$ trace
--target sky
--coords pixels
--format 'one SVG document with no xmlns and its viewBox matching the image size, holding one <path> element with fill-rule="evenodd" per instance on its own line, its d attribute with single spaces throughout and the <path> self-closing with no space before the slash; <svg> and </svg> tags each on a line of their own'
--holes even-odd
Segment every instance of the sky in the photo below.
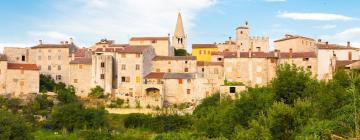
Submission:
<svg viewBox="0 0 360 140">
<path fill-rule="evenodd" d="M 346 44 L 347 40 L 356 47 L 360 47 L 360 13 L 360 0 L 25 0 L 5 0 L 0 2 L 0 53 L 3 47 L 30 47 L 38 44 L 38 40 L 43 40 L 44 43 L 56 43 L 67 40 L 72 36 L 79 47 L 89 47 L 103 38 L 114 40 L 118 43 L 127 43 L 131 36 L 166 36 L 174 32 L 178 11 L 182 14 L 184 26 L 188 39 L 188 51 L 193 43 L 207 43 L 222 42 L 231 37 L 235 38 L 235 28 L 242 25 L 247 21 L 249 23 L 251 36 L 270 36 L 270 45 L 273 40 L 282 38 L 286 34 L 293 34 L 325 40 L 331 43 Z"/>
</svg>

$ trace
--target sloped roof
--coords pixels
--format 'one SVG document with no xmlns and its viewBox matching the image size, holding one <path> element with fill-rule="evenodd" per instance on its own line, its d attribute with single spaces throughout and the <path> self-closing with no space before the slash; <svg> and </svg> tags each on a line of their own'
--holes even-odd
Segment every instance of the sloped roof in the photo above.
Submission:
<svg viewBox="0 0 360 140">
<path fill-rule="evenodd" d="M 274 41 L 274 42 L 278 42 L 294 39 L 301 38 L 310 40 L 315 41 L 314 39 L 307 37 L 296 35 L 294 35 L 286 34 L 285 37 Z"/>
<path fill-rule="evenodd" d="M 316 58 L 317 56 L 315 52 L 291 52 L 293 53 L 287 52 L 278 52 L 278 56 L 275 55 L 275 52 L 240 52 L 240 56 L 239 57 L 237 52 L 224 52 L 224 57 L 227 58 L 239 58 L 237 57 L 244 58 L 249 58 L 249 53 L 251 56 L 251 58 L 268 58 L 272 57 L 285 58 Z"/>
<path fill-rule="evenodd" d="M 9 69 L 13 69 L 28 70 L 39 70 L 36 64 L 26 64 L 12 63 L 8 63 L 7 68 Z"/>
<path fill-rule="evenodd" d="M 38 45 L 37 45 L 33 47 L 31 47 L 32 49 L 45 48 L 71 48 L 76 46 L 73 44 L 40 44 Z"/>
<path fill-rule="evenodd" d="M 185 37 L 185 34 L 183 26 L 182 18 L 181 13 L 178 13 L 178 15 L 175 29 L 174 34 L 175 37 Z"/>
<path fill-rule="evenodd" d="M 169 40 L 169 37 L 133 37 L 129 39 L 131 40 L 129 41 L 136 41 L 151 40 Z"/>
<path fill-rule="evenodd" d="M 192 48 L 217 48 L 217 45 L 215 44 L 192 44 Z"/>
<path fill-rule="evenodd" d="M 334 44 L 317 44 L 317 47 L 320 49 L 354 49 L 358 50 L 360 48 L 356 48 L 351 46 L 346 46 Z"/>
<path fill-rule="evenodd" d="M 97 52 L 109 52 L 126 53 L 142 53 L 147 49 L 152 48 L 151 46 L 147 45 L 133 45 L 131 46 L 122 47 L 116 48 L 98 48 L 94 51 Z"/>
<path fill-rule="evenodd" d="M 170 60 L 196 60 L 196 57 L 194 56 L 157 56 L 153 58 L 153 61 Z"/>
<path fill-rule="evenodd" d="M 92 64 L 92 58 L 76 58 L 69 63 L 71 64 Z"/>
</svg>

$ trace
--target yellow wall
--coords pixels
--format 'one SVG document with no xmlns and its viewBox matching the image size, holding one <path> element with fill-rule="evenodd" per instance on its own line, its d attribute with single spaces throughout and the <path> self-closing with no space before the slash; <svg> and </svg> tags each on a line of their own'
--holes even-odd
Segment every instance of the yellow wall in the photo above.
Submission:
<svg viewBox="0 0 360 140">
<path fill-rule="evenodd" d="M 197 57 L 197 60 L 200 61 L 211 61 L 211 52 L 216 52 L 219 50 L 216 48 L 192 48 L 192 55 Z"/>
</svg>

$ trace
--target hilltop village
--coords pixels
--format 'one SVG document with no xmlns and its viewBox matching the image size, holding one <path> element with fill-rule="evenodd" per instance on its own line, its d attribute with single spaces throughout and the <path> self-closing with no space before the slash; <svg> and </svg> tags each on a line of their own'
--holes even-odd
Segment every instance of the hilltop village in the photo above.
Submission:
<svg viewBox="0 0 360 140">
<path fill-rule="evenodd" d="M 359 50 L 349 42 L 345 45 L 330 44 L 329 42 L 302 36 L 286 34 L 281 38 L 274 41 L 274 50 L 270 50 L 269 37 L 250 36 L 250 27 L 247 22 L 235 29 L 235 38 L 230 37 L 222 43 L 200 44 L 192 44 L 192 54 L 185 54 L 188 37 L 184 31 L 181 14 L 177 18 L 176 27 L 172 36 L 154 37 L 131 37 L 128 43 L 118 44 L 112 40 L 102 39 L 89 48 L 79 48 L 72 39 L 55 44 L 48 44 L 39 39 L 38 45 L 26 48 L 12 47 L 5 47 L 3 52 L 0 56 L 0 95 L 22 98 L 39 93 L 40 74 L 49 75 L 57 82 L 61 82 L 75 87 L 76 95 L 82 98 L 87 98 L 91 88 L 101 86 L 106 94 L 114 98 L 118 98 L 133 102 L 139 102 L 140 106 L 162 107 L 174 104 L 187 103 L 197 104 L 204 98 L 218 92 L 232 96 L 246 89 L 246 87 L 261 86 L 269 84 L 276 74 L 276 67 L 282 64 L 294 64 L 310 71 L 313 77 L 320 80 L 327 80 L 331 79 L 335 70 L 339 68 L 354 69 L 360 69 Z"/>
</svg>

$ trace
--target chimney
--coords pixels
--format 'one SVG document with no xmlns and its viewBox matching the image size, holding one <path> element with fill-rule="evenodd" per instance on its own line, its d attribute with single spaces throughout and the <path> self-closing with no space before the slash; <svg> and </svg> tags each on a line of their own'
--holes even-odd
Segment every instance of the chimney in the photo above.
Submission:
<svg viewBox="0 0 360 140">
<path fill-rule="evenodd" d="M 68 41 L 65 41 L 65 44 L 68 44 Z"/>
<path fill-rule="evenodd" d="M 350 47 L 351 45 L 350 41 L 347 42 L 347 47 Z"/>
<path fill-rule="evenodd" d="M 292 58 L 293 52 L 292 48 L 290 48 L 289 53 L 289 57 Z"/>
<path fill-rule="evenodd" d="M 327 41 L 324 43 L 327 45 L 330 43 Z"/>
<path fill-rule="evenodd" d="M 228 44 L 231 45 L 231 41 L 232 37 L 229 37 L 229 41 Z"/>
<path fill-rule="evenodd" d="M 64 41 L 60 41 L 60 44 L 64 44 Z"/>
<path fill-rule="evenodd" d="M 249 58 L 253 57 L 252 56 L 252 49 L 250 48 L 248 52 Z"/>
<path fill-rule="evenodd" d="M 274 53 L 274 57 L 278 58 L 279 57 L 279 53 L 280 51 L 279 50 L 275 50 Z"/>
<path fill-rule="evenodd" d="M 74 44 L 74 40 L 71 36 L 69 40 L 70 44 Z"/>
<path fill-rule="evenodd" d="M 42 45 L 43 43 L 43 41 L 41 40 L 39 40 L 39 44 Z"/>
<path fill-rule="evenodd" d="M 320 44 L 322 40 L 320 39 L 318 39 L 318 41 Z"/>
</svg>

